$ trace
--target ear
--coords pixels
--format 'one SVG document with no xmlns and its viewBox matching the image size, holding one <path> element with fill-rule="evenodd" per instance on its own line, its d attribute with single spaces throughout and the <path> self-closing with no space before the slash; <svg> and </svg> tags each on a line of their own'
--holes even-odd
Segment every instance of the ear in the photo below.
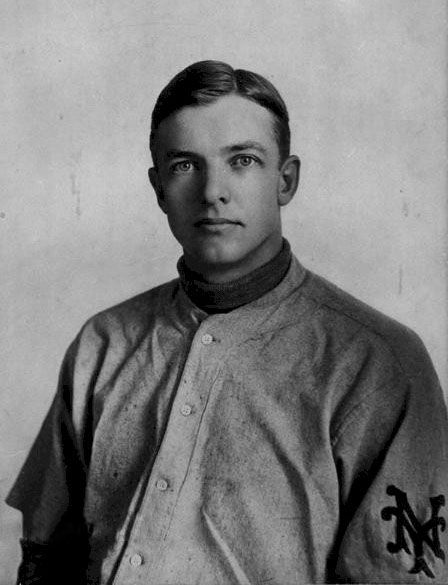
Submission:
<svg viewBox="0 0 448 585">
<path fill-rule="evenodd" d="M 163 195 L 163 191 L 160 183 L 158 174 L 156 169 L 156 167 L 149 168 L 148 173 L 149 180 L 156 194 L 157 198 L 158 204 L 162 211 L 166 214 L 167 212 L 165 203 Z"/>
<path fill-rule="evenodd" d="M 300 159 L 295 155 L 290 155 L 283 163 L 280 170 L 279 177 L 278 191 L 277 195 L 278 203 L 281 207 L 287 205 L 293 197 L 298 187 L 300 175 Z"/>
</svg>

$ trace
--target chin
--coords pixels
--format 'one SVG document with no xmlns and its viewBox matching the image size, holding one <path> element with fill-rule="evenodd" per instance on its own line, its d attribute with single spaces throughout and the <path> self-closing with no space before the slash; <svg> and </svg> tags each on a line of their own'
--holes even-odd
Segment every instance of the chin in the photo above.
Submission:
<svg viewBox="0 0 448 585">
<path fill-rule="evenodd" d="M 243 259 L 237 255 L 223 254 L 204 254 L 198 257 L 198 261 L 205 266 L 218 269 L 219 267 L 225 268 L 229 266 L 236 265 Z"/>
<path fill-rule="evenodd" d="M 210 245 L 193 252 L 192 256 L 198 263 L 213 269 L 226 268 L 237 265 L 244 261 L 246 255 L 244 251 L 235 249 L 235 247 L 231 245 L 227 246 L 214 246 Z"/>
</svg>

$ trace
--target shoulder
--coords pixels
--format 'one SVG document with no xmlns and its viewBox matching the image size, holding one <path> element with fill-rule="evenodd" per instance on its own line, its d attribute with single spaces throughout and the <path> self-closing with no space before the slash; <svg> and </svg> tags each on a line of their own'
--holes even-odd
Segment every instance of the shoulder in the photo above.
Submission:
<svg viewBox="0 0 448 585">
<path fill-rule="evenodd" d="M 430 358 L 422 341 L 414 331 L 349 294 L 320 276 L 308 271 L 300 292 L 310 315 L 308 328 L 317 339 L 318 351 L 314 350 L 317 360 L 319 374 L 325 377 L 327 395 L 321 399 L 330 401 L 332 443 L 342 445 L 341 438 L 346 437 L 349 450 L 369 437 L 389 436 L 404 417 L 408 425 L 420 433 L 431 420 L 436 433 L 443 435 L 441 429 L 446 428 L 446 411 L 443 395 L 438 378 Z"/>
<path fill-rule="evenodd" d="M 331 342 L 340 357 L 347 352 L 364 363 L 367 358 L 371 358 L 380 368 L 387 363 L 396 370 L 400 370 L 405 376 L 411 379 L 420 375 L 423 369 L 432 368 L 427 352 L 420 338 L 413 330 L 358 299 L 322 277 L 308 270 L 307 275 L 300 290 L 301 296 L 309 307 L 313 326 L 327 343 Z"/>
<path fill-rule="evenodd" d="M 173 302 L 178 286 L 178 278 L 143 292 L 97 313 L 88 319 L 82 327 L 74 342 L 76 347 L 98 345 L 117 346 L 121 344 L 126 346 L 136 341 L 152 327 L 157 319 L 164 316 Z"/>
<path fill-rule="evenodd" d="M 161 312 L 173 297 L 177 289 L 178 279 L 172 280 L 145 291 L 97 313 L 89 319 L 88 323 L 106 324 L 110 322 L 119 322 L 123 324 L 138 322 L 143 318 L 149 317 L 155 313 Z"/>
</svg>

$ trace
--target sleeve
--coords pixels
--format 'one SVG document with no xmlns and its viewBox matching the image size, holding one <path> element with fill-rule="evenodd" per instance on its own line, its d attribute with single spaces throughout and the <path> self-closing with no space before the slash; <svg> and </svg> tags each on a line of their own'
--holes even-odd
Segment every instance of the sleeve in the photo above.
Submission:
<svg viewBox="0 0 448 585">
<path fill-rule="evenodd" d="M 448 425 L 446 407 L 438 379 L 422 345 L 417 352 L 409 353 L 409 366 L 400 364 L 393 379 L 371 391 L 347 413 L 334 440 L 333 448 L 340 484 L 340 530 L 332 561 L 332 574 L 336 582 L 355 583 L 448 583 L 448 531 L 446 526 L 448 518 L 447 498 L 448 486 Z"/>
<path fill-rule="evenodd" d="M 6 503 L 22 512 L 23 518 L 22 563 L 19 569 L 19 583 L 25 584 L 79 583 L 87 555 L 87 529 L 83 520 L 83 505 L 86 477 L 87 460 L 73 424 L 72 377 L 74 356 L 76 349 L 74 343 L 67 352 L 60 373 L 58 388 L 52 404 L 26 460 L 13 486 L 6 499 Z"/>
</svg>

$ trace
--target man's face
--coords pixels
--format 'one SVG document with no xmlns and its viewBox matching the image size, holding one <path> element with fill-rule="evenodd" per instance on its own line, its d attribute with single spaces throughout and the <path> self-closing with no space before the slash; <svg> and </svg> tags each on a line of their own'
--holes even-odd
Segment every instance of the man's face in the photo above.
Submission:
<svg viewBox="0 0 448 585">
<path fill-rule="evenodd" d="M 173 234 L 182 246 L 187 265 L 204 275 L 209 281 L 222 282 L 240 277 L 268 261 L 278 252 L 281 246 L 280 206 L 288 202 L 293 194 L 285 196 L 284 174 L 279 165 L 279 151 L 273 131 L 273 116 L 268 110 L 255 103 L 236 95 L 227 95 L 206 106 L 185 107 L 165 119 L 157 129 L 156 146 L 157 170 L 150 169 L 150 178 L 158 196 L 159 205 L 166 214 Z"/>
</svg>

